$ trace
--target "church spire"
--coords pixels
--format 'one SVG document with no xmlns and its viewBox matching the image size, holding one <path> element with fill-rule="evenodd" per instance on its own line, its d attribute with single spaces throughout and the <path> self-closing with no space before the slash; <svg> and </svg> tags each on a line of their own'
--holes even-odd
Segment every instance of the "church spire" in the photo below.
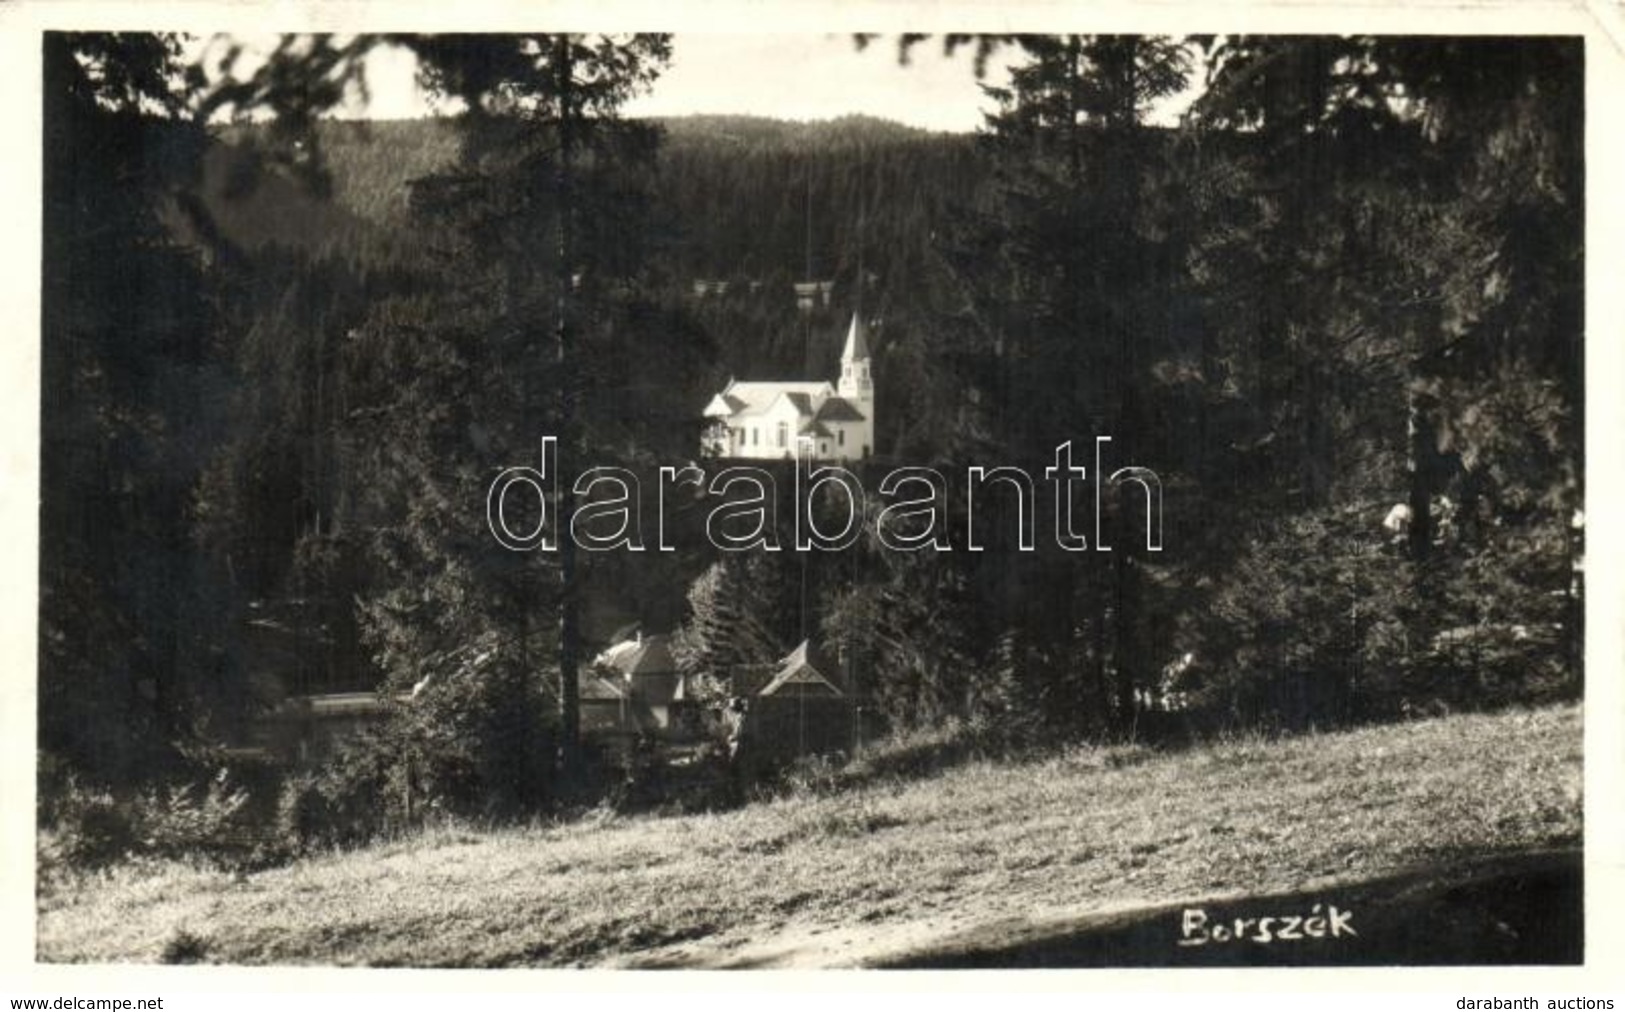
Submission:
<svg viewBox="0 0 1625 1012">
<path fill-rule="evenodd" d="M 866 329 L 858 313 L 854 313 L 851 322 L 841 359 L 844 364 L 859 360 L 866 360 L 871 357 L 867 342 Z"/>
</svg>

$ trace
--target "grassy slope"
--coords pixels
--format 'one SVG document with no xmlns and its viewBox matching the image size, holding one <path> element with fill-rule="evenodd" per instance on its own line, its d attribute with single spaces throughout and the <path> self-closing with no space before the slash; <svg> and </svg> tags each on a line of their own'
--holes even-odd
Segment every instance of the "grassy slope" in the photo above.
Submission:
<svg viewBox="0 0 1625 1012">
<path fill-rule="evenodd" d="M 200 939 L 206 960 L 226 962 L 446 965 L 544 965 L 609 963 L 758 964 L 860 960 L 1003 919 L 1037 920 L 1201 897 L 1257 895 L 1530 849 L 1575 845 L 1580 835 L 1581 717 L 1577 706 L 1495 716 L 1466 716 L 1277 742 L 1239 742 L 1168 755 L 1138 750 L 1082 750 L 1030 764 L 973 764 L 921 782 L 876 784 L 836 796 L 776 801 L 725 814 L 624 820 L 486 833 L 444 830 L 359 852 L 321 857 L 244 879 L 176 866 L 127 868 L 40 897 L 38 952 L 41 960 L 154 960 L 178 930 Z"/>
</svg>

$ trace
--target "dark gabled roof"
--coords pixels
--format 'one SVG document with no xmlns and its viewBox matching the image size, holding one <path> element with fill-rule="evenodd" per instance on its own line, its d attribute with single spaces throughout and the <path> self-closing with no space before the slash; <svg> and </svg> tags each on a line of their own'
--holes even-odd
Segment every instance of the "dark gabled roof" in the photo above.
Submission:
<svg viewBox="0 0 1625 1012">
<path fill-rule="evenodd" d="M 791 391 L 785 394 L 795 407 L 800 415 L 807 416 L 813 413 L 811 398 L 807 393 Z"/>
<path fill-rule="evenodd" d="M 832 437 L 832 432 L 815 419 L 802 426 L 798 435 L 808 435 L 827 438 Z"/>
<path fill-rule="evenodd" d="M 816 415 L 816 420 L 821 422 L 826 421 L 840 422 L 861 421 L 866 417 L 849 401 L 841 397 L 830 397 L 825 400 Z"/>
<path fill-rule="evenodd" d="M 769 697 L 776 696 L 811 695 L 840 697 L 845 695 L 838 686 L 818 670 L 808 641 L 804 641 L 783 660 L 779 670 L 770 682 L 759 692 L 760 696 Z"/>
</svg>

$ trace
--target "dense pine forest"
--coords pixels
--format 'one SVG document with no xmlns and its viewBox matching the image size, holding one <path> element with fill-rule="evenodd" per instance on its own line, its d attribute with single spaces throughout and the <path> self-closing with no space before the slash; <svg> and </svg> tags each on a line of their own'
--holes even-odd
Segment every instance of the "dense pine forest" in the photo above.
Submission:
<svg viewBox="0 0 1625 1012">
<path fill-rule="evenodd" d="M 660 131 L 659 156 L 642 182 L 651 289 L 678 302 L 708 343 L 703 381 L 667 389 L 678 424 L 691 424 L 719 380 L 834 376 L 840 336 L 854 311 L 886 328 L 888 354 L 926 357 L 930 314 L 952 283 L 940 261 L 959 216 L 988 210 L 987 159 L 972 136 L 928 133 L 862 116 L 805 125 L 748 117 L 694 116 L 651 124 Z M 417 248 L 409 196 L 413 183 L 456 165 L 459 127 L 445 120 L 316 124 L 329 189 L 319 194 L 288 174 L 265 169 L 256 132 L 229 135 L 208 152 L 200 190 L 215 221 L 236 245 L 272 256 L 293 252 L 336 264 L 358 281 L 399 268 Z M 933 423 L 921 410 L 892 411 L 887 446 Z M 899 381 L 884 389 L 887 404 L 909 405 L 913 384 Z M 796 283 L 823 282 L 810 309 L 797 308 Z"/>
<path fill-rule="evenodd" d="M 735 672 L 769 666 L 805 639 L 835 658 L 874 735 L 956 730 L 1012 749 L 1249 729 L 1296 731 L 1580 697 L 1583 604 L 1583 81 L 1580 43 L 1559 38 L 1025 36 L 971 40 L 1014 68 L 977 135 L 936 134 L 860 116 L 813 124 L 710 115 L 648 122 L 617 115 L 627 95 L 658 84 L 668 39 L 412 37 L 428 83 L 468 102 L 463 117 L 373 123 L 323 119 L 334 77 L 363 57 L 368 39 L 293 45 L 235 88 L 210 91 L 161 36 L 47 35 L 39 694 L 42 806 L 89 788 L 119 799 L 208 776 L 289 696 L 370 690 L 413 701 L 320 769 L 243 775 L 298 825 L 317 806 L 339 836 L 423 814 L 398 785 L 442 810 L 515 817 L 582 801 L 611 780 L 580 736 L 580 684 L 592 656 L 628 625 L 671 635 L 678 665 L 708 704 L 727 699 Z M 1069 439 L 1091 469 L 1094 437 L 1111 436 L 1109 467 L 1138 463 L 1161 476 L 1161 551 L 1145 551 L 1146 499 L 1109 488 L 1082 552 L 1042 525 L 1034 552 L 1016 551 L 1012 500 L 982 515 L 988 550 L 965 551 L 966 502 L 949 496 L 948 550 L 896 553 L 866 534 L 844 553 L 722 553 L 704 540 L 700 506 L 678 516 L 675 552 L 514 554 L 489 535 L 486 490 L 503 466 L 537 464 L 541 434 L 557 435 L 565 471 L 607 464 L 645 472 L 698 458 L 702 406 L 729 379 L 832 379 L 851 318 L 869 327 L 876 381 L 878 465 L 1014 466 L 1040 476 Z M 1208 85 L 1178 129 L 1146 125 L 1149 107 L 1200 76 Z M 219 110 L 260 115 L 222 127 Z"/>
</svg>

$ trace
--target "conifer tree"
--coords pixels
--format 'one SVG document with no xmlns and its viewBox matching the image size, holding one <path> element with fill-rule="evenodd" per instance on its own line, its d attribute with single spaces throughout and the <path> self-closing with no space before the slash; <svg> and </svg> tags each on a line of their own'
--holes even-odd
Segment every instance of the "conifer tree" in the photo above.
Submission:
<svg viewBox="0 0 1625 1012">
<path fill-rule="evenodd" d="M 583 395 L 608 361 L 598 358 L 625 338 L 639 283 L 638 227 L 626 210 L 634 164 L 653 151 L 648 132 L 614 121 L 619 105 L 656 75 L 669 49 L 663 36 L 431 36 L 406 40 L 419 55 L 427 84 L 468 104 L 462 160 L 456 171 L 419 181 L 413 199 L 437 262 L 429 287 L 381 307 L 363 331 L 353 364 L 392 363 L 372 375 L 373 426 L 357 432 L 356 452 L 373 461 L 365 487 L 379 532 L 375 540 L 383 574 L 370 614 L 383 662 L 397 682 L 416 682 L 476 635 L 493 634 L 502 670 L 520 669 L 530 679 L 550 669 L 563 775 L 572 776 L 578 751 L 581 569 L 572 534 L 576 476 L 589 466 L 614 462 L 615 450 L 586 443 L 587 429 L 606 437 L 624 423 L 624 390 L 590 403 Z M 500 546 L 486 526 L 486 492 L 504 466 L 542 466 L 544 435 L 556 437 L 556 497 L 513 506 L 514 529 L 546 520 L 553 550 L 519 554 Z"/>
</svg>

